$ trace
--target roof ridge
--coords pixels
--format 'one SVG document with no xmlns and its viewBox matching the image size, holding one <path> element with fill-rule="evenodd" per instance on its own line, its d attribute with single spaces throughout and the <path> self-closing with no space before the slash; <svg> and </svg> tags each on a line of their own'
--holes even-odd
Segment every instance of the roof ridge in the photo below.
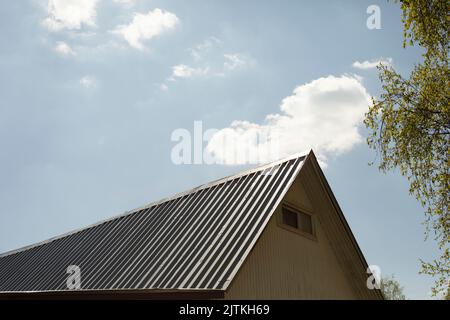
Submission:
<svg viewBox="0 0 450 320">
<path fill-rule="evenodd" d="M 86 226 L 74 229 L 56 236 L 25 246 L 16 249 L 10 250 L 0 254 L 0 259 L 5 257 L 37 247 L 47 244 L 54 241 L 77 233 L 86 230 L 90 229 L 103 224 L 132 214 L 152 207 L 163 203 L 177 199 L 186 195 L 230 181 L 231 181 L 244 176 L 273 167 L 291 160 L 299 158 L 305 159 L 308 154 L 302 153 L 296 153 L 281 159 L 236 173 L 236 174 L 227 176 L 219 179 L 208 182 L 182 192 L 176 193 L 174 195 L 157 200 L 143 206 L 132 209 L 96 222 Z"/>
</svg>

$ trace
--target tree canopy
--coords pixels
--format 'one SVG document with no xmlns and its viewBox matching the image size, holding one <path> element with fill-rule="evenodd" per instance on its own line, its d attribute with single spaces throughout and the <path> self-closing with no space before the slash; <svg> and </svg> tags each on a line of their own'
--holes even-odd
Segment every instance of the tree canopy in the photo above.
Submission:
<svg viewBox="0 0 450 320">
<path fill-rule="evenodd" d="M 422 261 L 421 273 L 435 277 L 435 285 L 432 289 L 434 295 L 440 294 L 448 295 L 450 284 L 450 254 L 449 250 L 450 236 L 449 196 L 450 190 L 450 92 L 449 54 L 450 0 L 403 0 L 399 2 L 403 13 L 402 18 L 404 30 L 404 47 L 419 45 L 423 51 L 422 58 L 414 67 L 408 77 L 401 75 L 391 66 L 382 64 L 378 66 L 382 89 L 379 98 L 374 98 L 365 119 L 365 124 L 371 133 L 367 140 L 370 147 L 376 150 L 379 157 L 379 169 L 384 172 L 398 168 L 400 173 L 408 178 L 410 186 L 410 193 L 416 197 L 425 209 L 426 237 L 431 236 L 437 240 L 441 255 L 433 261 Z"/>
<path fill-rule="evenodd" d="M 403 292 L 403 288 L 395 278 L 393 274 L 390 276 L 384 277 L 381 279 L 381 283 L 380 288 L 382 292 L 385 299 L 390 300 L 405 300 L 406 298 Z"/>
</svg>

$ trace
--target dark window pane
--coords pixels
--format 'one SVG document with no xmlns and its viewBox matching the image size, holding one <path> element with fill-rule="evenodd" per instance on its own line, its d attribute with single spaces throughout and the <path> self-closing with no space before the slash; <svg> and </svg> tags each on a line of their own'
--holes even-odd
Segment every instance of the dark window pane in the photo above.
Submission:
<svg viewBox="0 0 450 320">
<path fill-rule="evenodd" d="M 313 230 L 312 219 L 311 215 L 302 212 L 288 207 L 282 207 L 282 224 L 289 226 L 305 233 L 313 235 Z"/>
<path fill-rule="evenodd" d="M 282 211 L 282 220 L 283 224 L 290 226 L 297 229 L 298 227 L 297 213 L 294 211 L 290 210 L 286 208 L 283 208 Z"/>
<path fill-rule="evenodd" d="M 300 230 L 306 233 L 313 234 L 312 226 L 312 222 L 311 217 L 309 214 L 304 214 L 306 213 L 299 212 L 298 214 L 299 226 L 299 230 Z"/>
</svg>

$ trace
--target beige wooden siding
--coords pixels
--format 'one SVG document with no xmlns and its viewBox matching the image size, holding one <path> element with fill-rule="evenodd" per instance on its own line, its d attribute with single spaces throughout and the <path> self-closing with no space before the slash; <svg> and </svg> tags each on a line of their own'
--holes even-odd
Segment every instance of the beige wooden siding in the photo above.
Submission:
<svg viewBox="0 0 450 320">
<path fill-rule="evenodd" d="M 312 240 L 296 233 L 279 227 L 277 216 L 281 211 L 281 206 L 279 206 L 253 249 L 247 258 L 225 295 L 225 299 L 356 299 L 357 295 L 349 282 L 340 265 L 318 220 L 317 215 L 298 177 L 284 199 L 291 204 L 304 209 L 312 213 L 315 227 L 316 240 Z"/>
</svg>

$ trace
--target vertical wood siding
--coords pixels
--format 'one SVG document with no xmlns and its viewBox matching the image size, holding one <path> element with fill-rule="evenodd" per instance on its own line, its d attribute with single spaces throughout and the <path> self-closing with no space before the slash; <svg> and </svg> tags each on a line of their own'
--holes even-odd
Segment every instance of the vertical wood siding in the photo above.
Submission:
<svg viewBox="0 0 450 320">
<path fill-rule="evenodd" d="M 281 212 L 281 204 L 277 209 L 271 220 L 225 295 L 225 299 L 355 299 L 362 298 L 354 289 L 348 279 L 331 246 L 328 238 L 318 218 L 321 213 L 316 210 L 308 197 L 298 177 L 286 195 L 284 201 L 312 213 L 315 226 L 316 241 L 280 227 L 277 217 Z"/>
</svg>

